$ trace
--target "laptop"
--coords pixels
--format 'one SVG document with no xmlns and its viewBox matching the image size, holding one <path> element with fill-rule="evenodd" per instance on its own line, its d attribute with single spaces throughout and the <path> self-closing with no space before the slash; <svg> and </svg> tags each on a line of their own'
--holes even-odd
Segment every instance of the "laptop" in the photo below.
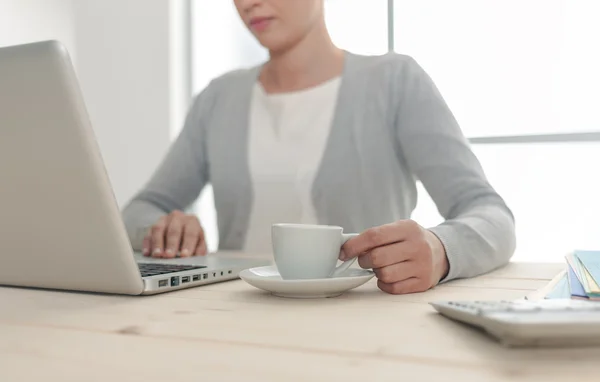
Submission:
<svg viewBox="0 0 600 382">
<path fill-rule="evenodd" d="M 144 257 L 133 251 L 88 116 L 68 52 L 60 42 L 45 41 L 36 43 L 0 48 L 0 285 L 10 286 L 130 295 L 154 294 L 236 279 L 242 270 L 271 263 L 270 259 L 231 253 L 215 253 L 202 257 L 158 260 Z"/>
</svg>

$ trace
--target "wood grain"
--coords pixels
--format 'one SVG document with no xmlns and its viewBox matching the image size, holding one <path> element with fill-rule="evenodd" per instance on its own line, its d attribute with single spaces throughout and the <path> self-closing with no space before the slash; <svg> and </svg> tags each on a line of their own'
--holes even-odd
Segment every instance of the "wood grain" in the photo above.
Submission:
<svg viewBox="0 0 600 382">
<path fill-rule="evenodd" d="M 428 381 L 453 378 L 469 381 L 562 381 L 576 373 L 581 377 L 578 381 L 597 380 L 599 348 L 519 350 L 504 348 L 486 335 L 438 316 L 427 302 L 448 299 L 520 299 L 539 283 L 547 282 L 562 269 L 559 265 L 511 264 L 508 268 L 474 279 L 448 283 L 425 293 L 401 296 L 384 294 L 372 282 L 334 299 L 297 300 L 275 297 L 251 287 L 240 280 L 148 297 L 131 297 L 11 288 L 0 288 L 0 381 L 31 380 L 43 377 L 47 380 L 167 380 L 248 381 L 393 380 Z M 536 278 L 526 279 L 528 268 Z"/>
</svg>

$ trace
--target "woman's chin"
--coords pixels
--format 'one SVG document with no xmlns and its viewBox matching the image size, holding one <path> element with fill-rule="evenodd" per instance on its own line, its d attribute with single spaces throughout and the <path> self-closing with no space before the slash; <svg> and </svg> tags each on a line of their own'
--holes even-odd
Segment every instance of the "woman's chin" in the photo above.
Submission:
<svg viewBox="0 0 600 382">
<path fill-rule="evenodd" d="M 290 45 L 288 41 L 281 38 L 281 36 L 277 36 L 274 34 L 270 36 L 257 36 L 257 39 L 260 44 L 271 53 L 276 53 L 281 52 L 287 50 Z"/>
</svg>

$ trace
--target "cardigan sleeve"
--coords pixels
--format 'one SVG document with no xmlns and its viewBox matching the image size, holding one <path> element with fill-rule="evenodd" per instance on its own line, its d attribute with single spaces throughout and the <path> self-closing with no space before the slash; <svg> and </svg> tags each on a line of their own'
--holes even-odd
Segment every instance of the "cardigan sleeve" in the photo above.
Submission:
<svg viewBox="0 0 600 382">
<path fill-rule="evenodd" d="M 397 104 L 396 127 L 398 143 L 411 171 L 421 182 L 435 203 L 444 220 L 441 224 L 430 229 L 442 242 L 450 265 L 449 272 L 442 281 L 477 276 L 506 264 L 512 256 L 516 246 L 514 216 L 502 198 L 489 183 L 479 162 L 469 145 L 452 113 L 430 77 L 416 61 L 409 57 L 399 68 L 396 79 Z"/>
<path fill-rule="evenodd" d="M 122 212 L 124 222 L 133 250 L 140 250 L 146 232 L 159 218 L 175 210 L 185 210 L 197 199 L 202 190 L 209 180 L 208 166 L 205 145 L 206 122 L 212 106 L 214 97 L 211 84 L 194 99 L 189 110 L 181 132 L 146 185 L 131 199 Z"/>
</svg>

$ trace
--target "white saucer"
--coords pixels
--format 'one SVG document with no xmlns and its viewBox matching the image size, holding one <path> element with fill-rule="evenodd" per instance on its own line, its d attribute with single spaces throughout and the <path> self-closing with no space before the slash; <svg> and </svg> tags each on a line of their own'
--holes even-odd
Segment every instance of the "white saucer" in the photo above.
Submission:
<svg viewBox="0 0 600 382">
<path fill-rule="evenodd" d="M 283 280 L 280 275 L 276 266 L 266 266 L 248 269 L 241 271 L 239 275 L 242 280 L 255 287 L 271 293 L 275 296 L 293 298 L 319 298 L 336 297 L 348 291 L 364 284 L 374 276 L 373 272 L 369 270 L 357 269 L 348 269 L 339 276 L 325 279 L 291 280 Z"/>
</svg>

